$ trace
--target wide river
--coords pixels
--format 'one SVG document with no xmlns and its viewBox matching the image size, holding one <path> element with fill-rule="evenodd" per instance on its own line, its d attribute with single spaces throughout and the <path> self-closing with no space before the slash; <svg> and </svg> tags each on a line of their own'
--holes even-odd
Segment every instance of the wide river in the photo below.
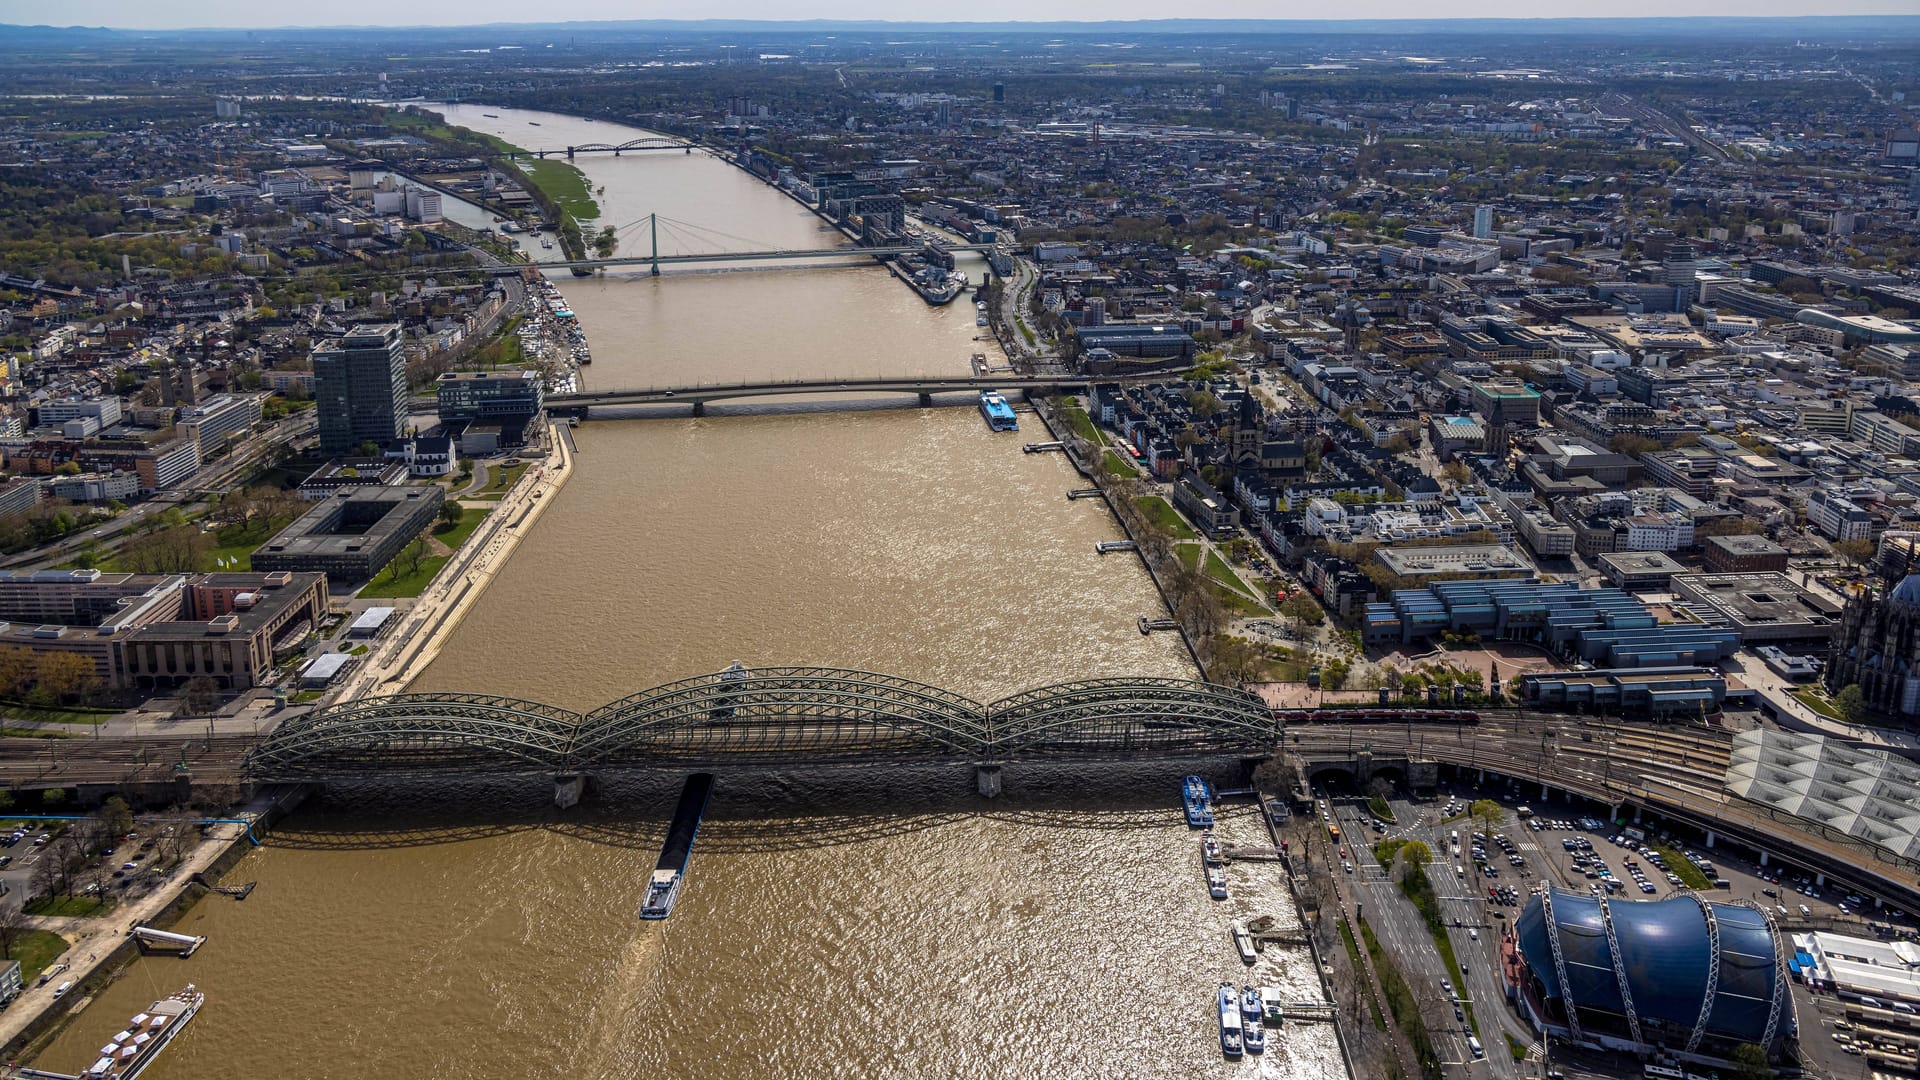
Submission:
<svg viewBox="0 0 1920 1080">
<path fill-rule="evenodd" d="M 1222 979 L 1283 986 L 1291 1000 L 1319 996 L 1306 952 L 1269 947 L 1251 970 L 1234 953 L 1226 928 L 1234 915 L 1295 915 L 1280 874 L 1261 863 L 1232 868 L 1232 900 L 1210 902 L 1176 798 L 1179 764 L 1007 770 L 1005 796 L 983 801 L 960 766 L 722 776 L 678 908 L 663 924 L 634 917 L 679 777 L 616 778 L 572 811 L 553 810 L 545 786 L 335 790 L 310 803 L 229 876 L 260 883 L 248 901 L 204 900 L 183 927 L 210 940 L 190 961 L 147 958 L 85 1008 L 40 1064 L 78 1072 L 132 1014 L 189 979 L 208 992 L 208 1006 L 142 1080 L 631 1078 L 1336 1076 L 1344 1073 L 1331 1029 L 1315 1024 L 1276 1029 L 1266 1058 L 1223 1061 L 1215 1035 L 1213 991 Z M 1059 455 L 1021 453 L 1038 421 L 1014 435 L 990 433 L 973 407 L 827 409 L 751 404 L 581 425 L 577 471 L 415 689 L 495 692 L 582 710 L 672 679 L 716 671 L 732 662 L 844 666 L 907 676 L 984 700 L 1056 681 L 1116 674 L 1193 675 L 1174 635 L 1140 636 L 1135 619 L 1164 609 L 1135 559 L 1095 555 L 1094 543 L 1121 535 L 1099 501 L 1064 499 L 1078 479 Z M 998 353 L 977 335 L 970 301 L 932 309 L 884 270 L 870 268 L 559 278 L 593 345 L 589 388 L 766 378 L 967 372 L 971 352 Z M 663 251 L 836 246 L 836 234 L 787 197 L 711 156 L 658 153 L 580 158 L 610 224 L 660 215 Z M 455 105 L 449 119 L 529 147 L 624 141 L 643 131 L 547 114 Z M 1220 830 L 1230 839 L 1266 842 L 1253 807 L 1228 805 Z M 645 231 L 623 236 L 622 254 L 645 249 Z"/>
</svg>

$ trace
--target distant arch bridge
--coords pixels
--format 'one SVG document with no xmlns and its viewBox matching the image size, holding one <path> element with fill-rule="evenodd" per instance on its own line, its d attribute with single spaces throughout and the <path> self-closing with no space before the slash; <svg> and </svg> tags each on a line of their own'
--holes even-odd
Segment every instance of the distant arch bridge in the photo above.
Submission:
<svg viewBox="0 0 1920 1080">
<path fill-rule="evenodd" d="M 668 136 L 647 136 L 616 144 L 600 142 L 578 144 L 559 148 L 547 148 L 528 150 L 516 150 L 508 155 L 511 159 L 525 154 L 544 159 L 550 156 L 563 156 L 570 159 L 581 153 L 611 153 L 617 156 L 628 152 L 658 150 L 681 150 L 689 153 L 693 150 L 701 148 L 700 143 Z"/>
<path fill-rule="evenodd" d="M 1281 739 L 1280 721 L 1255 694 L 1203 681 L 1143 677 L 1085 680 L 1042 687 L 987 704 L 916 681 L 856 670 L 816 667 L 736 668 L 665 684 L 582 714 L 510 697 L 463 694 L 406 694 L 368 698 L 326 707 L 286 722 L 247 756 L 243 772 L 256 782 L 294 782 L 391 776 L 590 772 L 603 768 L 665 768 L 956 761 L 984 765 L 1016 760 L 1087 760 L 1273 753 Z"/>
</svg>

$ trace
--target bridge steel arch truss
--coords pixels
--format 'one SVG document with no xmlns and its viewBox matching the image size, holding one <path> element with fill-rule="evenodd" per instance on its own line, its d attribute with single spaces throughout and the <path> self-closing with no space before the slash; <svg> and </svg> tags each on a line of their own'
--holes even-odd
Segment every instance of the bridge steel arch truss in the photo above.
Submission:
<svg viewBox="0 0 1920 1080">
<path fill-rule="evenodd" d="M 650 149 L 681 149 L 696 146 L 685 140 L 657 137 L 642 137 L 620 144 L 611 144 L 598 142 L 572 145 L 569 149 L 576 152 L 619 152 Z"/>
<path fill-rule="evenodd" d="M 585 715 L 569 756 L 575 769 L 607 764 L 661 764 L 679 761 L 753 761 L 836 758 L 972 758 L 989 738 L 985 708 L 971 699 L 917 682 L 856 670 L 808 667 L 746 669 L 677 681 L 626 698 Z"/>
<path fill-rule="evenodd" d="M 994 740 L 991 752 L 996 759 L 1041 756 L 1123 756 L 1135 753 L 1209 753 L 1271 749 L 1281 738 L 1280 721 L 1259 697 L 1245 691 L 1201 681 L 1155 678 L 1112 678 L 1070 682 L 1039 688 L 1001 700 L 989 707 Z"/>
<path fill-rule="evenodd" d="M 444 694 L 404 694 L 368 698 L 323 708 L 286 722 L 247 756 L 246 773 L 263 779 L 294 780 L 359 775 L 386 775 L 416 772 L 517 772 L 552 771 L 564 768 L 569 744 L 582 719 L 578 714 L 535 702 L 492 695 Z"/>
<path fill-rule="evenodd" d="M 757 765 L 905 760 L 999 762 L 1020 758 L 1098 758 L 1150 754 L 1270 753 L 1281 739 L 1281 722 L 1260 698 L 1245 691 L 1200 681 L 1159 678 L 1109 678 L 1062 683 L 1020 693 L 989 705 L 924 683 L 852 669 L 795 666 L 736 669 L 667 683 L 583 714 L 505 696 L 408 693 L 337 704 L 286 722 L 248 755 L 244 773 L 255 780 L 310 780 L 410 773 L 575 772 L 602 767 Z"/>
<path fill-rule="evenodd" d="M 1746 905 L 1758 911 L 1765 923 L 1772 945 L 1774 968 L 1768 1018 L 1763 1035 L 1762 1046 L 1771 1049 L 1778 1032 L 1783 1012 L 1790 1012 L 1794 1007 L 1789 986 L 1789 975 L 1786 965 L 1786 946 L 1790 944 L 1781 932 L 1772 914 L 1762 907 L 1749 901 Z"/>
</svg>

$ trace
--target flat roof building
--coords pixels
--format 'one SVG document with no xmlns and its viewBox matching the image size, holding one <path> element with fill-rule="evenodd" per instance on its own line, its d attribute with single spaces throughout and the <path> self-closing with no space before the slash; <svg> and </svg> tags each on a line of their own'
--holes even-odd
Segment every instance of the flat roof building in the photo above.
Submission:
<svg viewBox="0 0 1920 1080">
<path fill-rule="evenodd" d="M 399 485 L 408 478 L 408 470 L 404 462 L 391 460 L 383 457 L 357 458 L 338 458 L 328 461 L 302 481 L 299 490 L 302 497 L 309 500 L 324 499 L 345 490 Z"/>
<path fill-rule="evenodd" d="M 1658 551 L 1607 552 L 1597 557 L 1604 577 L 1614 586 L 1628 592 L 1666 591 L 1671 578 L 1676 574 L 1684 573 L 1686 568 L 1668 556 Z"/>
<path fill-rule="evenodd" d="M 439 487 L 407 487 L 397 488 L 348 489 L 319 502 L 252 554 L 252 563 L 255 568 L 323 573 L 336 582 L 366 581 L 384 567 L 435 519 L 445 495 Z"/>
<path fill-rule="evenodd" d="M 1636 715 L 1698 714 L 1702 710 L 1717 711 L 1726 694 L 1726 678 L 1716 669 L 1686 666 L 1527 673 L 1521 674 L 1521 698 L 1530 703 L 1559 707 L 1581 706 Z"/>
<path fill-rule="evenodd" d="M 300 674 L 302 685 L 308 688 L 326 687 L 358 658 L 348 653 L 325 653 L 307 663 L 302 669 Z"/>
<path fill-rule="evenodd" d="M 1401 547 L 1382 547 L 1375 552 L 1375 559 L 1395 575 L 1417 581 L 1445 574 L 1481 578 L 1530 577 L 1533 569 L 1504 544 L 1469 545 Z"/>
<path fill-rule="evenodd" d="M 378 636 L 395 613 L 395 608 L 388 606 L 369 607 L 359 615 L 349 627 L 348 636 L 354 638 L 372 638 Z"/>
<path fill-rule="evenodd" d="M 450 427 L 476 423 L 497 424 L 512 430 L 502 430 L 503 445 L 518 445 L 522 440 L 521 431 L 540 414 L 544 400 L 542 382 L 537 372 L 528 370 L 512 372 L 448 372 L 441 375 L 436 384 L 437 414 L 442 423 Z"/>
<path fill-rule="evenodd" d="M 1799 310 L 1794 317 L 1802 325 L 1841 331 L 1850 341 L 1878 344 L 1885 343 L 1911 346 L 1920 345 L 1920 327 L 1870 315 L 1840 315 L 1811 308 Z"/>
<path fill-rule="evenodd" d="M 1785 548 L 1764 537 L 1753 535 L 1708 536 L 1704 542 L 1704 565 L 1708 571 L 1718 573 L 1747 573 L 1788 570 L 1788 553 Z"/>
<path fill-rule="evenodd" d="M 1835 634 L 1843 607 L 1797 585 L 1784 572 L 1753 573 L 1683 574 L 1672 577 L 1672 589 L 1682 598 L 1707 609 L 1739 633 L 1745 643 L 1790 640 L 1828 640 Z"/>
<path fill-rule="evenodd" d="M 1396 590 L 1388 602 L 1368 604 L 1362 619 L 1363 640 L 1368 644 L 1398 644 L 1434 637 L 1443 632 L 1469 632 L 1490 640 L 1522 641 L 1543 646 L 1570 659 L 1582 659 L 1610 669 L 1715 664 L 1739 650 L 1739 635 L 1729 628 L 1691 623 L 1662 623 L 1643 602 L 1614 588 L 1581 590 L 1572 582 L 1549 583 L 1530 580 L 1451 580 L 1419 590 Z"/>
<path fill-rule="evenodd" d="M 318 574 L 252 573 L 169 575 L 110 574 L 95 570 L 27 572 L 0 571 L 0 633 L 0 644 L 32 651 L 77 653 L 91 661 L 103 686 L 151 688 L 178 685 L 204 675 L 222 689 L 244 689 L 272 678 L 276 652 L 302 641 L 326 613 L 329 599 L 325 579 Z"/>
<path fill-rule="evenodd" d="M 1469 385 L 1469 399 L 1473 411 L 1484 418 L 1489 425 L 1531 425 L 1538 422 L 1540 401 L 1539 393 L 1518 382 L 1500 381 L 1475 381 Z"/>
</svg>

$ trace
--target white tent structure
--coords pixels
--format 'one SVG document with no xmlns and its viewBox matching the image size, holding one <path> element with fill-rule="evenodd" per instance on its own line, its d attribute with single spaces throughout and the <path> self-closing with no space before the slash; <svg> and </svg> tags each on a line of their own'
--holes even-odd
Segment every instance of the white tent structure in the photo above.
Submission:
<svg viewBox="0 0 1920 1080">
<path fill-rule="evenodd" d="M 1862 749 L 1815 735 L 1791 731 L 1762 729 L 1739 733 L 1734 738 L 1725 786 L 1729 792 L 1873 846 L 1900 858 L 1920 859 L 1920 764 L 1885 752 Z"/>
</svg>

